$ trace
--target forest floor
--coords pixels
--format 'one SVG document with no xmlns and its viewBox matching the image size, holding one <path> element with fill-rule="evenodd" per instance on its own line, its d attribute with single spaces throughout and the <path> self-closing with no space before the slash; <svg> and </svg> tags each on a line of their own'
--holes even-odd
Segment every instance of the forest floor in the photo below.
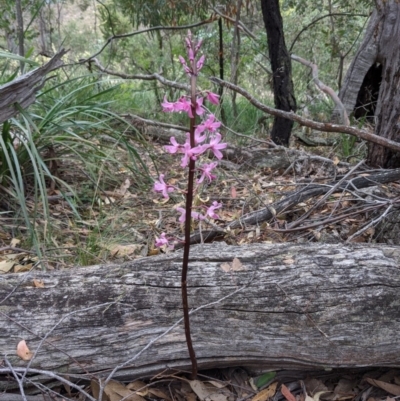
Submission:
<svg viewBox="0 0 400 401">
<path fill-rule="evenodd" d="M 77 220 L 69 203 L 56 187 L 48 190 L 52 222 L 37 221 L 37 229 L 44 235 L 46 229 L 51 230 L 54 247 L 43 247 L 44 262 L 48 269 L 62 269 L 84 264 L 117 263 L 153 255 L 161 252 L 153 244 L 163 231 L 171 238 L 183 239 L 183 228 L 175 208 L 184 206 L 184 196 L 176 190 L 167 201 L 154 192 L 149 184 L 146 188 L 135 184 L 135 177 L 127 170 L 115 171 L 114 180 L 107 186 L 97 188 L 96 195 L 85 200 L 85 192 L 92 184 L 69 159 L 65 158 L 59 166 L 59 177 L 75 187 L 81 201 L 79 208 L 83 218 Z M 135 401 L 162 399 L 169 400 L 197 400 L 226 401 L 231 400 L 320 401 L 354 400 L 358 401 L 393 400 L 400 395 L 400 370 L 374 369 L 293 372 L 283 371 L 271 378 L 267 375 L 260 378 L 254 377 L 245 370 L 239 368 L 202 372 L 198 381 L 189 380 L 184 372 L 158 376 L 149 381 L 135 381 L 123 384 L 111 381 L 106 389 L 110 401 L 119 400 L 126 396 Z M 343 242 L 347 240 L 354 242 L 373 242 L 377 227 L 368 225 L 374 212 L 361 213 L 362 208 L 377 199 L 393 199 L 399 197 L 399 184 L 393 183 L 386 185 L 377 185 L 363 194 L 358 191 L 332 193 L 316 206 L 317 199 L 312 198 L 276 215 L 271 220 L 226 231 L 223 240 L 229 244 L 297 242 Z M 307 163 L 295 163 L 284 169 L 242 169 L 234 162 L 221 163 L 216 180 L 202 187 L 194 203 L 201 210 L 216 200 L 224 205 L 218 212 L 219 218 L 212 223 L 222 228 L 247 214 L 270 206 L 286 196 L 311 183 L 325 184 L 332 181 L 332 167 L 337 179 L 343 177 L 352 166 L 341 166 L 338 159 L 321 148 L 315 160 L 311 154 Z M 12 236 L 15 229 L 9 219 L 1 215 L 0 236 L 0 273 L 22 272 L 31 270 L 39 259 L 30 250 L 20 249 L 27 243 L 20 226 L 20 236 Z M 167 183 L 185 189 L 185 171 L 180 168 L 180 157 L 165 152 L 162 144 L 149 138 L 150 147 L 141 148 L 142 158 L 147 164 L 154 179 L 165 172 Z M 199 232 L 212 228 L 207 222 L 193 223 L 193 230 Z M 66 389 L 59 390 L 71 399 L 79 399 L 78 394 Z M 328 157 L 336 161 L 328 166 L 317 157 Z M 257 149 L 271 149 L 270 143 L 257 143 Z M 353 217 L 345 217 L 348 210 L 356 211 Z M 33 200 L 28 197 L 27 201 L 34 210 Z M 369 174 L 356 169 L 353 174 Z"/>
</svg>

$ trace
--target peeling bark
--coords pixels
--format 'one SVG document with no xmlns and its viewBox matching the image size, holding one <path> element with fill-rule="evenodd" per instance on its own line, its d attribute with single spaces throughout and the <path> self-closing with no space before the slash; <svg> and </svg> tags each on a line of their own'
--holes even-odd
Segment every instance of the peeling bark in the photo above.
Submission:
<svg viewBox="0 0 400 401">
<path fill-rule="evenodd" d="M 399 122 L 400 114 L 400 47 L 397 42 L 400 35 L 400 3 L 396 1 L 390 1 L 376 0 L 376 8 L 371 16 L 364 38 L 356 55 L 348 70 L 343 87 L 339 95 L 348 112 L 352 112 L 364 89 L 363 85 L 368 74 L 375 65 L 382 68 L 382 78 L 379 89 L 379 94 L 375 112 L 375 135 L 398 142 L 400 141 L 400 126 Z M 400 167 L 400 157 L 399 153 L 374 144 L 369 144 L 367 162 L 372 166 L 390 168 Z"/>
<path fill-rule="evenodd" d="M 65 50 L 61 50 L 46 64 L 19 77 L 7 84 L 0 86 L 0 123 L 1 123 L 18 114 L 20 110 L 16 105 L 23 109 L 27 108 L 30 105 L 36 100 L 36 92 L 42 88 L 45 82 L 46 74 L 64 65 L 61 59 L 66 52 Z"/>
</svg>

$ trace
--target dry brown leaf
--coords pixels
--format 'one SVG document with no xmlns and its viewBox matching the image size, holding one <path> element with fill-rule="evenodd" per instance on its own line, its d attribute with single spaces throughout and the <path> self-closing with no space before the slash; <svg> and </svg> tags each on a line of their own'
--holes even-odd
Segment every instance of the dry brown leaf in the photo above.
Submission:
<svg viewBox="0 0 400 401">
<path fill-rule="evenodd" d="M 6 260 L 2 260 L 1 262 L 0 260 L 0 274 L 8 273 L 13 267 L 15 265 L 15 261 Z"/>
<path fill-rule="evenodd" d="M 188 381 L 192 389 L 196 394 L 201 401 L 205 401 L 207 398 L 207 401 L 227 401 L 228 397 L 226 395 L 221 393 L 219 389 L 212 384 L 213 383 L 202 382 L 198 380 Z"/>
<path fill-rule="evenodd" d="M 28 263 L 30 264 L 25 264 L 23 265 L 19 264 L 15 264 L 14 267 L 14 272 L 17 273 L 26 272 L 30 271 L 33 265 L 32 263 Z"/>
<path fill-rule="evenodd" d="M 235 257 L 232 262 L 228 263 L 229 262 L 225 262 L 220 265 L 221 269 L 226 272 L 235 271 L 241 271 L 246 270 L 246 268 L 237 257 Z"/>
<path fill-rule="evenodd" d="M 144 398 L 128 389 L 126 386 L 119 382 L 112 380 L 111 379 L 104 389 L 104 393 L 109 397 L 109 401 L 120 401 L 124 398 L 124 401 L 145 401 Z"/>
<path fill-rule="evenodd" d="M 148 391 L 151 394 L 156 397 L 167 400 L 168 401 L 172 399 L 166 394 L 166 393 L 159 389 L 153 388 L 149 388 Z"/>
<path fill-rule="evenodd" d="M 284 384 L 282 384 L 281 388 L 281 392 L 283 396 L 288 400 L 286 401 L 296 401 L 296 398 Z"/>
<path fill-rule="evenodd" d="M 17 247 L 20 243 L 21 242 L 20 240 L 16 238 L 12 238 L 10 242 L 10 247 L 14 247 L 13 248 Z"/>
<path fill-rule="evenodd" d="M 252 398 L 252 401 L 266 401 L 271 398 L 275 395 L 278 382 L 274 382 L 266 388 L 261 391 Z"/>
<path fill-rule="evenodd" d="M 400 396 L 400 386 L 395 384 L 393 384 L 378 380 L 370 378 L 367 378 L 366 381 L 372 385 L 376 387 L 378 387 L 386 391 L 391 394 L 396 396 Z"/>
<path fill-rule="evenodd" d="M 143 247 L 143 245 L 139 244 L 132 244 L 128 245 L 120 245 L 106 246 L 106 248 L 110 250 L 110 253 L 112 257 L 122 257 L 131 255 L 139 253 L 140 251 Z"/>
<path fill-rule="evenodd" d="M 127 191 L 131 185 L 131 182 L 128 177 L 124 182 L 125 183 L 121 184 L 120 188 L 118 192 L 119 192 L 123 195 L 125 195 Z"/>
<path fill-rule="evenodd" d="M 99 399 L 99 395 L 100 389 L 99 382 L 98 384 L 97 380 L 92 379 L 91 382 L 91 387 L 92 395 L 93 395 L 95 399 Z M 103 401 L 110 401 L 107 395 L 103 393 L 103 398 L 102 396 Z"/>
<path fill-rule="evenodd" d="M 29 349 L 27 345 L 25 340 L 22 340 L 18 343 L 17 348 L 17 355 L 22 359 L 25 361 L 30 361 L 28 360 L 32 359 L 33 354 Z"/>
<path fill-rule="evenodd" d="M 37 288 L 44 288 L 45 286 L 43 281 L 41 280 L 33 279 L 33 286 Z"/>
<path fill-rule="evenodd" d="M 187 401 L 197 401 L 197 395 L 194 393 L 192 392 L 185 395 Z"/>
<path fill-rule="evenodd" d="M 143 381 L 137 380 L 133 382 L 132 382 L 125 386 L 130 390 L 134 390 L 136 391 L 140 390 L 144 390 L 147 386 Z"/>
</svg>

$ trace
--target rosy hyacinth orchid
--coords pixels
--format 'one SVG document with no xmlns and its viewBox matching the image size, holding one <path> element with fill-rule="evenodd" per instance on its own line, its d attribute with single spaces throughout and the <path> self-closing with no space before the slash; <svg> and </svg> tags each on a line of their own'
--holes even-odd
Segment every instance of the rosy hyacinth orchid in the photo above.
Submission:
<svg viewBox="0 0 400 401">
<path fill-rule="evenodd" d="M 218 203 L 217 201 L 214 201 L 212 205 L 207 209 L 207 215 L 211 217 L 213 219 L 219 219 L 219 217 L 215 212 L 215 210 L 220 208 L 222 207 L 222 203 Z"/>
<path fill-rule="evenodd" d="M 218 164 L 217 162 L 213 162 L 208 164 L 202 164 L 204 165 L 200 168 L 199 169 L 202 173 L 200 177 L 197 182 L 200 184 L 201 183 L 206 179 L 210 182 L 215 179 L 216 179 L 216 176 L 210 173 Z"/>
<path fill-rule="evenodd" d="M 219 103 L 219 95 L 216 94 L 212 92 L 207 92 L 207 100 L 211 102 L 213 104 L 218 105 Z"/>
<path fill-rule="evenodd" d="M 207 146 L 207 149 L 212 151 L 213 152 L 215 157 L 219 159 L 223 159 L 223 155 L 220 151 L 221 149 L 225 149 L 228 145 L 225 143 L 220 143 L 222 137 L 220 133 L 216 133 L 214 137 L 211 139 L 209 144 L 203 146 Z"/>
<path fill-rule="evenodd" d="M 175 188 L 172 186 L 165 183 L 164 178 L 164 174 L 160 174 L 159 179 L 159 181 L 156 181 L 154 184 L 153 188 L 155 192 L 161 192 L 163 196 L 165 199 L 169 199 L 169 197 L 168 193 L 173 192 Z"/>
</svg>

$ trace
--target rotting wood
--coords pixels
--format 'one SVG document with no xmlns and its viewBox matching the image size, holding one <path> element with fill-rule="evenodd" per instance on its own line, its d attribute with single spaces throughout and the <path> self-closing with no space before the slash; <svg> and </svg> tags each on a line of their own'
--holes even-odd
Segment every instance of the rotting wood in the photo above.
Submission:
<svg viewBox="0 0 400 401">
<path fill-rule="evenodd" d="M 0 123 L 1 123 L 18 114 L 21 110 L 14 105 L 18 104 L 20 108 L 24 109 L 36 101 L 36 92 L 42 88 L 45 82 L 45 78 L 48 73 L 64 65 L 61 59 L 67 50 L 61 49 L 49 62 L 42 66 L 26 73 L 10 82 L 1 86 L 0 87 Z"/>
<path fill-rule="evenodd" d="M 188 282 L 190 307 L 195 308 L 216 301 L 240 289 L 236 294 L 191 315 L 192 335 L 200 369 L 239 365 L 260 368 L 315 368 L 379 366 L 400 366 L 400 344 L 397 340 L 400 327 L 400 251 L 399 247 L 352 244 L 254 244 L 237 247 L 216 243 L 192 248 Z M 145 258 L 119 265 L 102 265 L 47 272 L 35 271 L 28 273 L 0 275 L 0 350 L 16 368 L 28 365 L 16 356 L 16 345 L 23 338 L 32 352 L 36 351 L 41 338 L 47 336 L 30 367 L 72 374 L 106 374 L 116 366 L 130 359 L 182 317 L 180 288 L 181 251 L 170 254 Z M 138 358 L 117 372 L 115 377 L 120 379 L 154 374 L 168 367 L 186 369 L 190 366 L 182 323 L 168 334 L 157 341 Z M 226 272 L 226 264 L 238 257 L 244 270 Z M 44 281 L 44 288 L 34 288 L 33 279 Z M 7 386 L 7 379 L 1 377 L 0 388 Z"/>
</svg>

